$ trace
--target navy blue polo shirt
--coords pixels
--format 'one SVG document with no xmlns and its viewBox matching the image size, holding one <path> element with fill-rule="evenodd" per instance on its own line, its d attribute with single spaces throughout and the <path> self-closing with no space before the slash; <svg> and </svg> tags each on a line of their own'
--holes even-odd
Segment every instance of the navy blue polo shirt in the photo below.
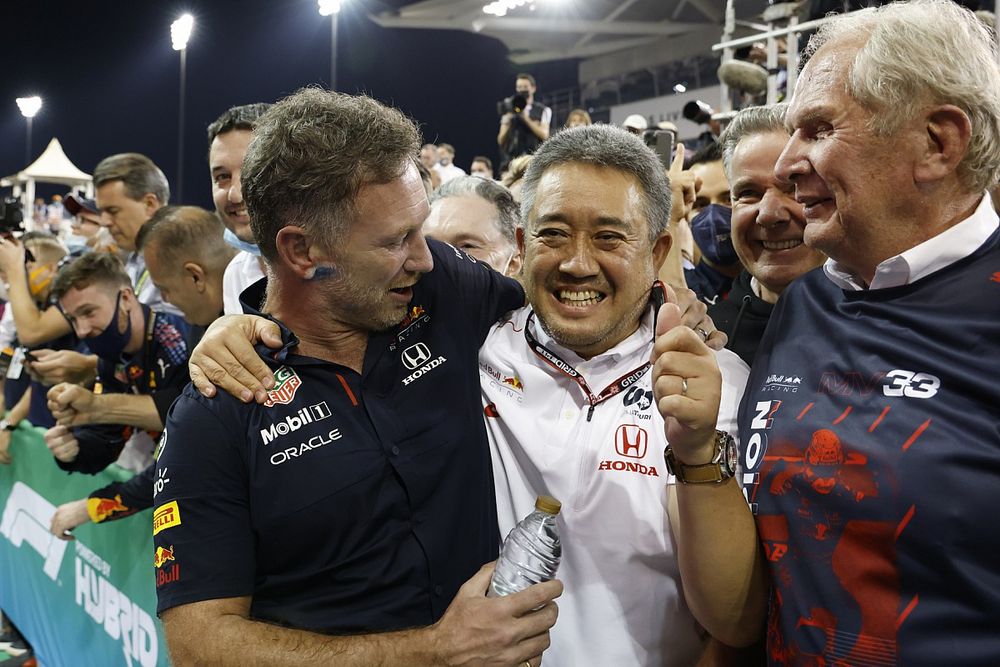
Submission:
<svg viewBox="0 0 1000 667">
<path fill-rule="evenodd" d="M 316 631 L 339 633 L 382 631 L 430 624 L 439 619 L 459 588 L 484 563 L 497 557 L 499 543 L 492 472 L 480 401 L 477 353 L 492 324 L 504 313 L 524 304 L 523 288 L 448 245 L 429 241 L 436 267 L 416 284 L 408 315 L 398 327 L 370 335 L 361 375 L 343 366 L 295 354 L 296 336 L 282 326 L 283 347 L 278 351 L 258 349 L 277 375 L 266 405 L 247 405 L 224 393 L 207 400 L 189 386 L 172 407 L 157 464 L 159 479 L 169 480 L 157 488 L 154 516 L 158 610 L 207 599 L 253 596 L 251 614 L 255 618 Z"/>
<path fill-rule="evenodd" d="M 156 311 L 142 305 L 145 332 L 142 349 L 134 353 L 123 353 L 116 358 L 99 358 L 94 392 L 98 394 L 123 393 L 138 395 L 149 395 L 153 401 L 161 420 L 165 422 L 169 407 L 189 381 L 187 362 L 190 349 L 188 345 L 189 327 L 184 319 L 175 315 Z M 95 474 L 117 459 L 133 431 L 133 426 L 118 424 L 88 424 L 74 427 L 73 432 L 80 445 L 80 452 L 72 462 L 55 461 L 65 471 Z M 158 432 L 150 432 L 152 438 L 160 437 Z M 135 512 L 150 506 L 132 508 Z"/>
</svg>

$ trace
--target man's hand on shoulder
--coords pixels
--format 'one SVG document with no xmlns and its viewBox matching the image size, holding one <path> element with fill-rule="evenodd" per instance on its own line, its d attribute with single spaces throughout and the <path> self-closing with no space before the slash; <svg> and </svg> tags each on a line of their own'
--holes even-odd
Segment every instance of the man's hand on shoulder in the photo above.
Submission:
<svg viewBox="0 0 1000 667">
<path fill-rule="evenodd" d="M 244 402 L 256 401 L 261 404 L 266 398 L 266 390 L 274 386 L 273 372 L 260 358 L 252 345 L 261 342 L 272 349 L 281 347 L 280 330 L 276 324 L 264 318 L 250 315 L 226 315 L 213 322 L 191 355 L 189 366 L 191 380 L 197 390 L 206 397 L 214 397 L 217 386 Z"/>
</svg>

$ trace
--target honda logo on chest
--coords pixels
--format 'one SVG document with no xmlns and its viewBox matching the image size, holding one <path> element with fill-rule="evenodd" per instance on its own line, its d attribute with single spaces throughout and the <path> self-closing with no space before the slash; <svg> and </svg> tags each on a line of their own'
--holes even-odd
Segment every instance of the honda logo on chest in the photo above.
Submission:
<svg viewBox="0 0 1000 667">
<path fill-rule="evenodd" d="M 632 458 L 644 458 L 646 453 L 648 442 L 648 433 L 642 428 L 635 425 L 620 425 L 617 430 L 615 436 L 615 444 L 617 453 L 622 456 Z"/>
<path fill-rule="evenodd" d="M 427 345 L 421 342 L 408 347 L 402 352 L 401 357 L 403 364 L 409 369 L 413 370 L 430 360 L 431 354 Z"/>
</svg>

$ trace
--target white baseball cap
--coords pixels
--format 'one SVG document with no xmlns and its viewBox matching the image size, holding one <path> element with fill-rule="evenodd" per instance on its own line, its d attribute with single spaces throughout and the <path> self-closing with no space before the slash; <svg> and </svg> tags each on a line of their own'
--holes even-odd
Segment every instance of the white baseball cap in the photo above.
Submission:
<svg viewBox="0 0 1000 667">
<path fill-rule="evenodd" d="M 628 116 L 623 123 L 623 127 L 638 130 L 643 130 L 647 129 L 648 125 L 646 118 L 640 114 L 633 114 Z"/>
</svg>

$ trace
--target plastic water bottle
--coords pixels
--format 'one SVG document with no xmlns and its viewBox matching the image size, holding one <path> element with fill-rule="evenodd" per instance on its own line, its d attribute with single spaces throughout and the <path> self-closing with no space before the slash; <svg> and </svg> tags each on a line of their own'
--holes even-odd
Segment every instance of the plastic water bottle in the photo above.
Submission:
<svg viewBox="0 0 1000 667">
<path fill-rule="evenodd" d="M 551 496 L 538 496 L 535 505 L 536 509 L 513 528 L 505 540 L 487 593 L 488 597 L 505 596 L 518 592 L 534 584 L 550 580 L 555 576 L 561 557 L 561 545 L 556 520 L 562 504 Z"/>
</svg>

